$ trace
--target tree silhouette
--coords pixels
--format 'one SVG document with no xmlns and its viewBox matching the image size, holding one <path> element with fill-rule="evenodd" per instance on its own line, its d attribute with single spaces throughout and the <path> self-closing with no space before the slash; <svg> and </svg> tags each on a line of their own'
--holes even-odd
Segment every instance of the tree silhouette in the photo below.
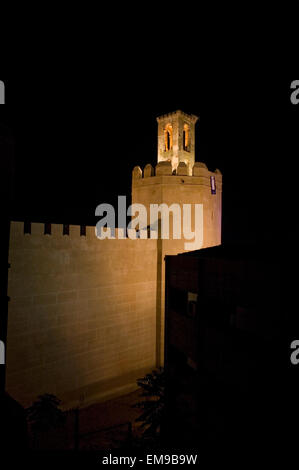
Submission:
<svg viewBox="0 0 299 470">
<path fill-rule="evenodd" d="M 49 394 L 39 395 L 37 400 L 26 411 L 28 420 L 31 426 L 33 433 L 37 433 L 49 430 L 49 429 L 57 427 L 63 424 L 65 420 L 65 413 L 58 408 L 61 402 L 55 395 Z"/>
<path fill-rule="evenodd" d="M 146 376 L 137 380 L 137 383 L 142 389 L 141 397 L 147 398 L 139 402 L 132 406 L 142 409 L 142 413 L 136 420 L 136 422 L 140 422 L 143 429 L 143 437 L 153 438 L 159 436 L 165 401 L 165 376 L 163 368 L 159 368 Z"/>
</svg>

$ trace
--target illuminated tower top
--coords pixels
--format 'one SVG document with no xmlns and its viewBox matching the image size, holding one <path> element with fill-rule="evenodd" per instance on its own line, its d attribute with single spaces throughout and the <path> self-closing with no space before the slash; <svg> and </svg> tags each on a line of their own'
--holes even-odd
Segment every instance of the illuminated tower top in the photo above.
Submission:
<svg viewBox="0 0 299 470">
<path fill-rule="evenodd" d="M 180 162 L 186 162 L 188 169 L 188 174 L 192 176 L 192 170 L 195 160 L 195 125 L 198 119 L 198 116 L 187 114 L 179 110 L 177 111 L 157 117 L 158 127 L 158 162 L 165 161 L 171 161 L 173 171 L 175 172 Z"/>
</svg>

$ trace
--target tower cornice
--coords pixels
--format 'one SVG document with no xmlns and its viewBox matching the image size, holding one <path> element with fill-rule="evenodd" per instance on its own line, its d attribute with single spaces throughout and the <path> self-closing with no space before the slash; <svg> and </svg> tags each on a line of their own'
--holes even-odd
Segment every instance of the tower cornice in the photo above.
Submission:
<svg viewBox="0 0 299 470">
<path fill-rule="evenodd" d="M 195 115 L 186 113 L 181 110 L 177 110 L 175 111 L 161 115 L 156 118 L 157 122 L 159 122 L 167 118 L 172 117 L 178 115 L 185 116 L 189 120 L 195 124 L 198 121 L 199 117 Z"/>
</svg>

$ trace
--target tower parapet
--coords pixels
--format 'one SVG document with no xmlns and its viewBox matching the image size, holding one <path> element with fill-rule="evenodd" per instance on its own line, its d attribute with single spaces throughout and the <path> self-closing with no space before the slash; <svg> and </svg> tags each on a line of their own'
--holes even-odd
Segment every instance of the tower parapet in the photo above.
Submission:
<svg viewBox="0 0 299 470">
<path fill-rule="evenodd" d="M 188 165 L 184 162 L 180 162 L 176 170 L 174 172 L 170 161 L 160 161 L 154 168 L 150 163 L 145 166 L 143 172 L 140 166 L 135 166 L 132 173 L 132 192 L 135 187 L 144 186 L 148 184 L 156 184 L 162 182 L 157 180 L 158 177 L 167 177 L 167 180 L 162 181 L 165 184 L 198 184 L 196 185 L 204 184 L 211 187 L 222 192 L 222 174 L 219 169 L 212 171 L 209 170 L 205 163 L 201 162 L 195 162 L 191 169 L 191 176 L 188 170 Z M 184 180 L 181 179 L 182 175 L 186 177 Z M 214 178 L 215 185 L 212 183 Z"/>
<path fill-rule="evenodd" d="M 175 172 L 173 172 L 171 161 L 160 161 L 154 168 L 148 163 L 143 170 L 138 166 L 133 169 L 132 176 L 132 203 L 145 205 L 148 214 L 150 214 L 150 204 L 168 204 L 168 206 L 175 204 L 179 204 L 182 209 L 184 204 L 202 204 L 204 216 L 204 247 L 213 246 L 221 244 L 221 226 L 222 204 L 222 175 L 219 169 L 211 172 L 204 162 L 195 162 L 191 169 L 191 176 L 188 172 L 188 168 L 185 162 L 180 162 Z"/>
</svg>

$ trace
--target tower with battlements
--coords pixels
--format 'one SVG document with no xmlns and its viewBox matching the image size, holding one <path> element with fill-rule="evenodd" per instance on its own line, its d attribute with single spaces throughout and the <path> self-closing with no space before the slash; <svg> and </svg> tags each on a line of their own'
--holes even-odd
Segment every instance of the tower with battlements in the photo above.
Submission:
<svg viewBox="0 0 299 470">
<path fill-rule="evenodd" d="M 181 111 L 177 111 L 157 118 L 158 126 L 158 148 L 157 163 L 154 169 L 151 164 L 147 164 L 143 170 L 138 166 L 133 169 L 132 180 L 132 204 L 143 204 L 147 209 L 147 214 L 150 214 L 150 204 L 165 204 L 169 207 L 174 204 L 179 204 L 182 210 L 185 204 L 191 204 L 193 208 L 197 204 L 203 204 L 203 237 L 202 248 L 221 245 L 222 188 L 222 173 L 217 169 L 213 172 L 208 169 L 204 162 L 195 162 L 195 127 L 198 117 L 193 115 L 189 115 Z M 158 239 L 157 278 L 158 285 L 157 292 L 157 335 L 156 350 L 157 362 L 160 366 L 163 362 L 164 328 L 165 276 L 164 256 L 185 252 L 185 238 L 175 239 L 171 235 L 169 239 Z M 191 222 L 192 232 L 195 228 L 193 213 Z"/>
<path fill-rule="evenodd" d="M 171 205 L 202 205 L 202 247 L 221 245 L 222 176 L 219 170 L 210 171 L 204 163 L 195 161 L 195 124 L 198 117 L 177 111 L 158 118 L 158 152 L 156 165 L 147 164 L 144 168 L 134 167 L 132 177 L 132 204 L 144 204 L 149 215 L 151 204 L 168 205 L 170 212 L 170 239 L 154 238 L 121 238 L 98 240 L 94 227 L 85 227 L 47 224 L 12 222 L 10 233 L 8 294 L 10 298 L 8 320 L 7 359 L 7 392 L 27 407 L 39 395 L 52 392 L 60 398 L 65 406 L 82 406 L 136 389 L 136 379 L 163 364 L 165 281 L 165 255 L 184 252 L 186 239 L 173 237 Z M 191 229 L 195 230 L 194 217 L 191 217 Z"/>
</svg>

